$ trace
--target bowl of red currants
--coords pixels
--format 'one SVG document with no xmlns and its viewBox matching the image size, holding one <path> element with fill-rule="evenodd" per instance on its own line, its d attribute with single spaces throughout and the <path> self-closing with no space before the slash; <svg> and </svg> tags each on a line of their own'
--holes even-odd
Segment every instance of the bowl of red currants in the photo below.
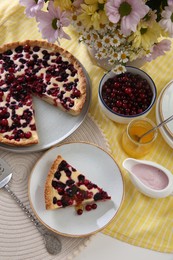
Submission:
<svg viewBox="0 0 173 260">
<path fill-rule="evenodd" d="M 126 66 L 126 72 L 118 75 L 111 71 L 105 74 L 102 78 L 99 85 L 98 98 L 101 108 L 105 115 L 110 119 L 118 123 L 127 124 L 133 119 L 145 117 L 151 110 L 156 100 L 157 90 L 154 82 L 148 74 L 142 70 L 131 66 Z"/>
</svg>

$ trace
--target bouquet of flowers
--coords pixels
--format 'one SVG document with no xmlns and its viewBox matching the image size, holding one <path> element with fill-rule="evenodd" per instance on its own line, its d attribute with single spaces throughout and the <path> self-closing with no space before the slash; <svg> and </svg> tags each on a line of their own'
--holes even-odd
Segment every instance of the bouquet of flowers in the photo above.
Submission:
<svg viewBox="0 0 173 260">
<path fill-rule="evenodd" d="M 159 56 L 170 50 L 171 46 L 171 42 L 168 38 L 173 37 L 173 0 L 100 0 L 19 0 L 19 3 L 26 8 L 24 13 L 29 17 L 34 17 L 37 21 L 39 30 L 43 38 L 52 43 L 56 41 L 60 44 L 60 39 L 65 38 L 70 40 L 70 36 L 65 32 L 65 28 L 72 25 L 79 34 L 79 39 L 95 50 L 95 57 L 98 59 L 108 59 L 108 63 L 113 67 L 116 73 L 121 73 L 125 71 L 125 66 L 127 62 L 135 60 L 138 58 L 144 58 L 148 61 L 155 59 Z"/>
</svg>

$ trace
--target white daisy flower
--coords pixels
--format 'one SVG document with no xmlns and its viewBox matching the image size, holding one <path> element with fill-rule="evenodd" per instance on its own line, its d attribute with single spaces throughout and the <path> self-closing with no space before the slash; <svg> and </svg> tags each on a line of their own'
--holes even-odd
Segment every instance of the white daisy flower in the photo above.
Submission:
<svg viewBox="0 0 173 260">
<path fill-rule="evenodd" d="M 120 64 L 118 65 L 117 65 L 111 70 L 115 73 L 118 74 L 122 74 L 122 73 L 126 72 L 126 70 L 125 66 L 124 66 Z"/>
<path fill-rule="evenodd" d="M 119 37 L 117 36 L 119 35 L 115 35 L 114 37 L 110 39 L 110 44 L 115 47 L 119 46 L 121 42 Z"/>
<path fill-rule="evenodd" d="M 115 60 L 111 58 L 112 59 L 109 59 L 108 63 L 112 66 L 116 64 L 116 61 Z"/>
<path fill-rule="evenodd" d="M 98 50 L 102 48 L 103 48 L 103 44 L 101 39 L 99 39 L 95 41 L 94 44 L 95 49 Z"/>
<path fill-rule="evenodd" d="M 113 57 L 111 58 L 117 61 L 120 59 L 120 54 L 118 52 L 114 51 L 111 56 Z"/>
<path fill-rule="evenodd" d="M 110 57 L 109 53 L 107 49 L 108 48 L 103 47 L 98 51 L 101 53 L 103 59 L 104 58 Z"/>
<path fill-rule="evenodd" d="M 103 40 L 103 45 L 109 47 L 111 43 L 111 39 L 110 36 L 104 36 L 102 42 Z"/>
<path fill-rule="evenodd" d="M 93 41 L 99 40 L 99 36 L 97 32 L 95 31 L 91 31 L 91 34 Z"/>
<path fill-rule="evenodd" d="M 97 52 L 95 55 L 95 58 L 98 59 L 103 59 L 105 57 L 103 57 L 101 52 Z"/>
<path fill-rule="evenodd" d="M 125 51 L 123 51 L 125 52 L 121 51 L 119 58 L 121 62 L 126 63 L 127 63 L 129 59 L 128 56 L 129 56 L 127 52 Z"/>
<path fill-rule="evenodd" d="M 90 44 L 92 40 L 92 36 L 90 34 L 86 33 L 85 36 L 85 42 L 88 44 Z"/>
<path fill-rule="evenodd" d="M 107 29 L 110 30 L 114 30 L 116 28 L 115 24 L 111 23 L 110 21 L 107 25 Z"/>
</svg>

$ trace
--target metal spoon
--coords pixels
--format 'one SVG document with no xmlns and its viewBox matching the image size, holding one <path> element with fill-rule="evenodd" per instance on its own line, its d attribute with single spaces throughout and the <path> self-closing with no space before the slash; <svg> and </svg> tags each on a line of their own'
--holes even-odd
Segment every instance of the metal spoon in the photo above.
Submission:
<svg viewBox="0 0 173 260">
<path fill-rule="evenodd" d="M 39 222 L 25 206 L 9 187 L 8 184 L 12 176 L 12 173 L 10 168 L 6 162 L 0 158 L 0 188 L 5 188 L 6 190 L 13 198 L 26 214 L 30 219 L 33 223 L 37 229 L 41 234 L 43 237 L 46 249 L 47 249 L 48 253 L 54 255 L 58 254 L 61 250 L 62 246 L 61 247 L 61 243 L 57 236 L 55 235 L 51 232 L 43 229 Z"/>
<path fill-rule="evenodd" d="M 146 132 L 140 136 L 136 137 L 139 139 L 136 141 L 140 142 L 141 139 L 145 136 L 157 129 L 161 127 L 163 125 L 171 121 L 172 119 L 173 121 L 173 115 L 169 117 L 168 118 L 161 122 L 155 127 Z"/>
</svg>

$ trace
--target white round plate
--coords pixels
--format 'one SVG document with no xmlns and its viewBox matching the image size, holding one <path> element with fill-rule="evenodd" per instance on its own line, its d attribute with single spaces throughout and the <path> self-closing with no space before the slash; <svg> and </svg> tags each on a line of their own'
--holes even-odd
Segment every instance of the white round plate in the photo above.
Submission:
<svg viewBox="0 0 173 260">
<path fill-rule="evenodd" d="M 162 121 L 166 119 L 172 115 L 173 115 L 173 80 L 172 80 L 165 86 L 160 95 L 159 110 L 160 117 Z M 170 122 L 164 125 L 164 127 L 169 134 L 170 135 L 173 137 L 173 121 L 170 121 Z"/>
<path fill-rule="evenodd" d="M 51 230 L 65 236 L 77 237 L 90 235 L 102 229 L 114 218 L 122 203 L 124 196 L 124 184 L 122 175 L 118 166 L 112 157 L 108 153 L 98 146 L 88 143 L 78 142 L 80 143 L 68 143 L 52 148 L 46 152 L 36 164 L 30 176 L 28 188 L 30 204 L 35 214 L 41 223 Z M 57 155 L 61 155 L 66 160 L 73 166 L 86 176 L 88 179 L 102 188 L 111 196 L 111 200 L 97 202 L 97 209 L 88 212 L 84 211 L 82 215 L 77 215 L 74 207 L 68 207 L 55 210 L 45 210 L 44 191 L 44 187 L 47 175 L 51 166 Z"/>
<path fill-rule="evenodd" d="M 173 148 L 173 138 L 166 129 L 165 127 L 160 127 L 159 130 L 163 138 L 168 145 L 172 148 Z M 162 120 L 160 114 L 159 107 L 160 109 L 160 98 L 162 93 L 161 93 L 158 98 L 156 105 L 156 121 L 158 125 Z"/>
<path fill-rule="evenodd" d="M 36 122 L 39 139 L 39 143 L 29 146 L 21 147 L 11 146 L 0 143 L 0 148 L 5 150 L 18 153 L 25 152 L 32 152 L 41 151 L 49 148 L 59 143 L 69 136 L 81 125 L 85 118 L 88 112 L 90 104 L 91 98 L 91 86 L 90 79 L 85 69 L 83 68 L 87 81 L 87 96 L 86 101 L 83 108 L 81 112 L 78 116 L 73 116 L 66 113 L 42 100 L 38 99 L 37 97 L 33 97 L 34 103 Z"/>
</svg>

